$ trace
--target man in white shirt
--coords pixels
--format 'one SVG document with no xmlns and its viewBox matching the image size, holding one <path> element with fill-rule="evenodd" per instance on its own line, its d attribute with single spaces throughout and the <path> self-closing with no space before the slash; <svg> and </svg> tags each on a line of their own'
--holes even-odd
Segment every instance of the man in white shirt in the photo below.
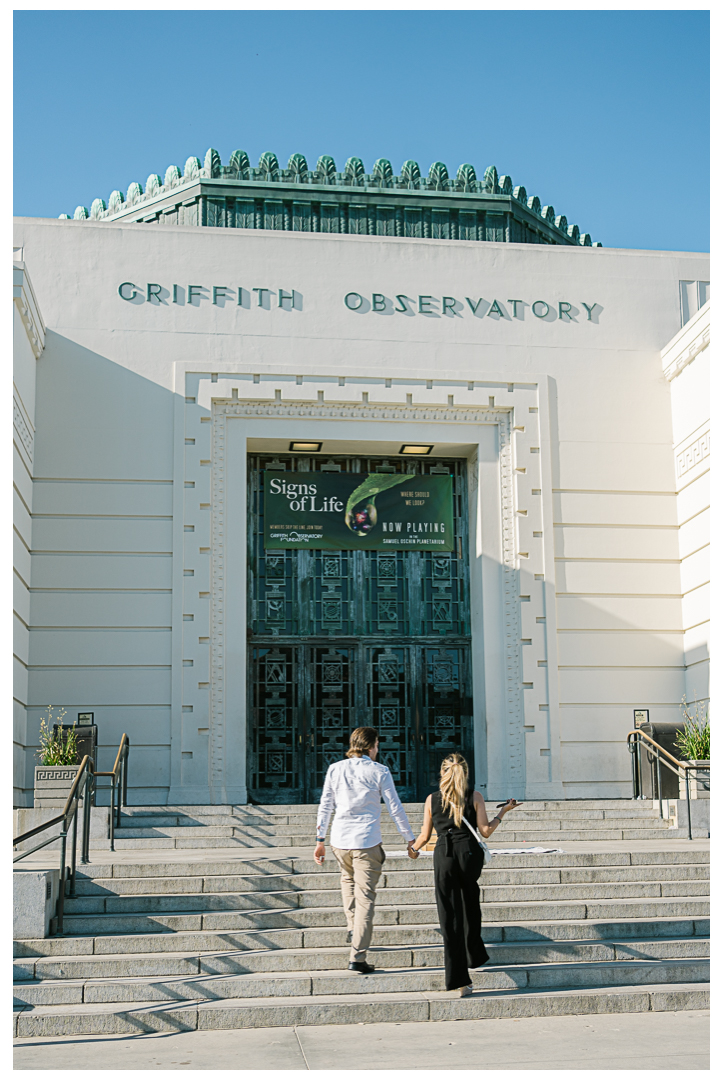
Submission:
<svg viewBox="0 0 720 1080">
<path fill-rule="evenodd" d="M 349 932 L 352 936 L 349 970 L 365 974 L 373 973 L 374 967 L 365 961 L 372 935 L 372 924 L 377 886 L 385 858 L 381 843 L 381 797 L 385 802 L 396 826 L 411 848 L 414 838 L 409 822 L 400 802 L 389 769 L 376 761 L 379 747 L 378 731 L 370 727 L 360 727 L 352 732 L 346 759 L 332 764 L 328 769 L 319 806 L 317 822 L 317 844 L 314 854 L 315 861 L 321 865 L 325 857 L 325 837 L 331 814 L 335 812 L 330 841 L 333 853 L 341 868 L 341 892 Z"/>
</svg>

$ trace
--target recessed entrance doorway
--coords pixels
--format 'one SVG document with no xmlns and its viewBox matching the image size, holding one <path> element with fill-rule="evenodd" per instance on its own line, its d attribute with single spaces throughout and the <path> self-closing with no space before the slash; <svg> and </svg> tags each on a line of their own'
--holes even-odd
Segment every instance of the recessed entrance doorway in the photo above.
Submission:
<svg viewBox="0 0 720 1080">
<path fill-rule="evenodd" d="M 391 769 L 401 799 L 419 801 L 436 788 L 440 760 L 455 749 L 473 763 L 467 509 L 467 469 L 465 459 L 341 457 L 253 454 L 248 459 L 248 791 L 252 801 L 268 803 L 312 803 L 318 800 L 327 766 L 343 757 L 352 728 L 368 724 L 380 731 L 380 760 Z M 279 473 L 367 472 L 450 475 L 453 482 L 454 548 L 449 552 L 398 549 L 374 551 L 300 550 L 264 551 L 263 471 Z"/>
</svg>

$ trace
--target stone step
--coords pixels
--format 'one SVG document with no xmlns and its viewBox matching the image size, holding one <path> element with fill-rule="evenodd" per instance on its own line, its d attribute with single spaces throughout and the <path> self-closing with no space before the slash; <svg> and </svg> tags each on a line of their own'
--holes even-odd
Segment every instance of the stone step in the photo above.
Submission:
<svg viewBox="0 0 720 1080">
<path fill-rule="evenodd" d="M 360 976 L 347 970 L 347 960 L 343 968 L 258 972 L 230 975 L 169 976 L 159 981 L 149 978 L 78 981 L 62 980 L 20 985 L 15 990 L 15 1005 L 42 1006 L 108 1003 L 203 1001 L 240 998 L 273 999 L 278 997 L 413 993 L 445 990 L 444 967 L 422 964 L 418 967 L 377 967 L 373 976 Z M 552 989 L 666 982 L 709 982 L 709 961 L 705 958 L 684 959 L 622 960 L 485 966 L 471 973 L 473 987 L 479 991 L 526 989 Z"/>
<path fill-rule="evenodd" d="M 130 978 L 260 973 L 323 970 L 347 970 L 348 949 L 345 943 L 342 947 L 311 947 L 300 949 L 268 949 L 220 954 L 172 955 L 165 954 L 46 958 L 34 961 L 14 960 L 14 979 L 18 996 L 27 1004 L 60 1004 L 60 1001 L 42 1000 L 38 988 L 49 981 Z M 709 938 L 691 937 L 683 938 L 636 940 L 631 942 L 586 940 L 556 942 L 540 941 L 487 944 L 491 966 L 561 963 L 588 963 L 627 960 L 705 959 L 709 958 Z M 427 945 L 373 947 L 371 961 L 379 969 L 441 967 L 443 963 L 443 946 L 437 941 Z"/>
<path fill-rule="evenodd" d="M 228 821 L 221 823 L 207 823 L 190 820 L 185 822 L 172 819 L 165 821 L 139 819 L 131 823 L 125 823 L 115 830 L 116 837 L 122 839 L 151 839 L 161 837 L 228 836 L 252 846 L 265 843 L 275 846 L 314 846 L 316 834 L 315 826 L 305 828 L 300 823 L 254 826 Z M 505 821 L 494 837 L 495 844 L 510 837 L 532 841 L 547 836 L 560 836 L 567 839 L 572 832 L 580 839 L 622 838 L 624 833 L 633 830 L 641 834 L 640 838 L 671 834 L 681 835 L 682 831 L 675 827 L 671 829 L 667 821 L 654 818 L 588 820 L 552 817 L 546 820 Z M 381 835 L 383 844 L 402 843 L 403 839 L 392 824 L 381 824 Z M 421 832 L 422 822 L 410 821 L 411 830 L 417 836 Z"/>
<path fill-rule="evenodd" d="M 220 876 L 111 878 L 76 879 L 77 898 L 102 898 L 173 895 L 179 900 L 183 895 L 202 894 L 320 890 L 339 890 L 339 873 L 233 874 Z M 709 864 L 648 865 L 612 867 L 496 868 L 492 863 L 482 872 L 481 887 L 501 886 L 568 885 L 599 885 L 607 883 L 652 882 L 709 881 Z M 403 888 L 433 886 L 434 872 L 428 858 L 423 869 L 390 869 L 380 876 L 378 888 Z M 76 907 L 77 900 L 68 898 L 66 902 L 66 911 Z"/>
<path fill-rule="evenodd" d="M 162 934 L 181 931 L 232 931 L 255 929 L 277 929 L 285 927 L 340 926 L 345 922 L 340 906 L 299 906 L 297 894 L 284 894 L 288 902 L 284 907 L 228 911 L 203 911 L 179 914 L 168 913 L 123 915 L 116 914 L 66 915 L 63 928 L 68 935 Z M 636 916 L 641 913 L 646 916 L 700 917 L 709 914 L 709 901 L 689 894 L 680 893 L 670 896 L 601 897 L 587 902 L 563 899 L 516 902 L 483 902 L 483 922 L 498 922 L 555 919 L 610 919 Z M 434 895 L 429 889 L 426 903 L 392 903 L 388 889 L 376 905 L 374 920 L 375 926 L 392 924 L 405 925 L 434 922 L 436 918 Z M 274 894 L 256 894 L 265 898 Z"/>
<path fill-rule="evenodd" d="M 301 873 L 337 879 L 338 869 L 333 857 L 329 856 L 323 865 L 318 865 L 308 854 L 276 857 L 269 854 L 239 854 L 211 861 L 172 861 L 153 859 L 148 861 L 79 864 L 77 868 L 77 882 L 101 879 L 112 879 L 210 877 L 289 874 Z M 633 851 L 605 852 L 591 851 L 571 852 L 565 851 L 537 854 L 495 855 L 482 874 L 493 873 L 499 869 L 506 870 L 548 868 L 590 868 L 658 866 L 667 867 L 693 865 L 709 866 L 710 854 L 708 848 L 674 849 L 664 846 L 656 851 Z M 432 855 L 423 852 L 420 860 L 411 860 L 402 853 L 399 857 L 389 856 L 384 871 L 412 873 L 432 865 Z"/>
<path fill-rule="evenodd" d="M 255 1027 L 298 1026 L 324 1024 L 429 1021 L 478 1018 L 592 1014 L 607 1012 L 674 1011 L 708 1008 L 709 995 L 706 982 L 666 981 L 607 985 L 601 988 L 584 986 L 555 990 L 516 989 L 501 991 L 477 991 L 466 999 L 441 991 L 379 993 L 376 988 L 361 992 L 361 980 L 378 976 L 356 976 L 351 992 L 281 998 L 242 998 L 176 1003 L 135 1002 L 131 1008 L 122 1010 L 114 1003 L 27 1007 L 13 1016 L 15 1037 L 47 1037 L 100 1034 L 131 1034 Z M 621 969 L 629 980 L 640 973 L 640 967 L 621 965 L 617 972 L 618 979 Z M 657 974 L 668 975 L 668 965 L 662 971 Z M 693 966 L 679 961 L 686 969 Z"/>
<path fill-rule="evenodd" d="M 314 835 L 309 834 L 302 836 L 295 834 L 281 837 L 219 836 L 200 835 L 194 836 L 165 836 L 161 833 L 145 838 L 126 838 L 120 830 L 115 839 L 116 850 L 176 850 L 204 848 L 315 847 Z M 682 830 L 648 829 L 605 829 L 595 832 L 571 830 L 561 831 L 556 829 L 550 830 L 514 832 L 502 832 L 502 846 L 511 846 L 516 843 L 547 844 L 574 841 L 610 841 L 634 839 L 655 840 L 666 840 L 682 837 Z M 383 835 L 382 841 L 385 847 L 395 847 L 403 844 L 403 839 L 396 834 L 392 836 Z M 93 841 L 94 850 L 109 850 L 109 841 Z M 497 837 L 496 844 L 500 846 L 501 838 Z"/>
<path fill-rule="evenodd" d="M 246 805 L 223 806 L 208 804 L 200 804 L 196 806 L 127 806 L 122 808 L 121 814 L 130 816 L 147 815 L 171 815 L 192 817 L 198 815 L 234 816 L 246 819 L 267 819 L 284 818 L 316 820 L 318 810 L 318 802 L 307 806 L 296 807 L 291 804 L 277 804 L 265 807 Z M 550 802 L 522 801 L 512 813 L 573 813 L 577 814 L 590 813 L 600 814 L 609 812 L 631 814 L 652 813 L 659 814 L 659 808 L 650 800 L 571 800 Z M 408 816 L 423 816 L 425 803 L 403 803 L 403 809 Z M 491 811 L 503 804 L 496 800 L 487 800 L 486 807 Z M 380 808 L 383 816 L 390 819 L 388 807 L 383 803 Z"/>
<path fill-rule="evenodd" d="M 144 813 L 135 814 L 127 812 L 122 812 L 119 827 L 123 831 L 127 828 L 150 828 L 176 826 L 183 827 L 196 826 L 230 826 L 239 828 L 248 827 L 259 830 L 276 828 L 280 826 L 286 826 L 292 823 L 292 817 L 281 816 L 268 819 L 251 816 L 243 817 L 233 814 L 198 814 L 186 815 L 155 813 L 156 814 Z M 305 827 L 305 822 L 296 823 Z M 308 819 L 307 825 L 311 824 Z"/>
<path fill-rule="evenodd" d="M 124 808 L 123 812 L 132 813 L 171 813 L 190 814 L 203 812 L 219 814 L 224 813 L 240 813 L 269 817 L 275 814 L 299 816 L 317 816 L 318 803 L 303 804 L 283 803 L 261 804 L 141 804 Z M 653 803 L 651 799 L 636 800 L 629 798 L 607 799 L 523 800 L 522 806 L 525 810 L 602 809 L 628 810 L 652 808 Z M 412 812 L 422 814 L 424 807 L 424 801 L 419 802 L 403 802 L 403 807 L 406 813 Z M 494 809 L 501 799 L 486 799 L 488 807 Z M 386 807 L 382 812 L 387 813 Z"/>
<path fill-rule="evenodd" d="M 124 840 L 153 838 L 159 836 L 191 838 L 209 838 L 218 837 L 233 838 L 237 835 L 251 835 L 260 839 L 267 838 L 275 838 L 278 834 L 276 829 L 268 830 L 252 829 L 249 833 L 244 830 L 237 829 L 232 825 L 196 825 L 189 823 L 182 826 L 171 826 L 159 828 L 143 827 L 122 827 L 115 830 L 115 842 Z"/>
<path fill-rule="evenodd" d="M 324 889 L 290 884 L 279 890 L 226 891 L 212 892 L 207 890 L 177 894 L 144 894 L 129 896 L 88 896 L 66 899 L 65 915 L 141 912 L 147 914 L 167 912 L 220 911 L 242 911 L 284 907 L 308 908 L 327 905 L 338 890 L 333 890 L 327 879 L 316 879 L 330 887 Z M 709 896 L 709 882 L 708 878 L 695 880 L 657 881 L 637 880 L 621 882 L 613 881 L 571 884 L 536 883 L 526 885 L 480 884 L 480 903 L 605 899 L 635 897 L 653 898 L 682 895 Z M 409 883 L 398 888 L 390 882 L 380 884 L 376 901 L 381 905 L 411 906 L 430 903 L 436 898 L 431 876 L 423 874 L 427 884 Z"/>
<path fill-rule="evenodd" d="M 208 814 L 183 815 L 159 813 L 151 814 L 134 814 L 122 813 L 120 828 L 166 826 L 190 827 L 194 825 L 205 827 L 217 826 L 221 827 L 230 826 L 255 830 L 276 830 L 285 831 L 293 829 L 299 832 L 316 832 L 316 815 L 305 817 L 293 815 L 279 815 L 271 817 L 230 814 L 226 815 Z M 524 826 L 546 826 L 555 822 L 585 823 L 587 827 L 597 828 L 610 824 L 654 823 L 663 824 L 669 819 L 660 817 L 657 811 L 643 809 L 636 811 L 611 810 L 563 811 L 527 811 L 519 809 L 503 818 L 503 827 L 512 827 L 513 823 Z M 382 813 L 381 818 L 381 828 L 395 829 L 395 824 L 389 815 Z M 407 818 L 416 828 L 423 822 L 423 814 L 408 813 Z M 487 812 L 492 817 L 492 809 Z"/>
<path fill-rule="evenodd" d="M 230 826 L 266 830 L 295 828 L 304 831 L 314 831 L 316 824 L 316 817 L 283 814 L 264 816 L 234 812 L 230 814 L 200 813 L 186 815 L 158 812 L 154 813 L 146 812 L 134 813 L 126 811 L 121 814 L 120 827 L 145 827 Z M 596 826 L 603 822 L 627 822 L 661 821 L 658 811 L 651 808 L 634 808 L 623 810 L 534 810 L 516 809 L 505 822 L 538 823 L 584 821 Z M 407 816 L 412 825 L 418 827 L 422 824 L 423 814 L 410 812 Z M 385 827 L 393 824 L 390 815 L 383 813 L 380 821 Z"/>
<path fill-rule="evenodd" d="M 150 954 L 197 955 L 210 953 L 230 956 L 247 951 L 347 946 L 347 932 L 341 920 L 337 925 L 246 928 L 229 935 L 198 931 L 92 936 L 70 936 L 14 941 L 14 954 L 20 967 L 50 958 L 63 962 L 73 957 L 96 957 L 140 956 Z M 623 915 L 594 919 L 583 912 L 563 912 L 564 918 L 555 918 L 552 906 L 540 918 L 491 923 L 486 920 L 483 929 L 483 938 L 486 943 L 529 941 L 623 940 L 632 941 L 656 938 L 707 937 L 710 931 L 707 913 L 697 912 L 649 914 L 644 904 Z M 436 911 L 427 910 L 427 922 L 414 924 L 376 923 L 373 934 L 373 947 L 437 944 L 441 940 Z"/>
<path fill-rule="evenodd" d="M 65 909 L 68 913 L 119 910 L 129 902 L 141 903 L 145 897 L 153 910 L 167 898 L 178 904 L 194 902 L 204 896 L 278 893 L 335 892 L 339 890 L 338 875 L 297 875 L 284 876 L 214 877 L 173 879 L 157 878 L 77 880 L 75 897 L 66 898 Z M 481 879 L 481 889 L 519 889 L 553 887 L 559 889 L 599 889 L 611 885 L 629 885 L 633 883 L 662 884 L 669 887 L 687 883 L 706 892 L 709 887 L 707 865 L 696 867 L 632 867 L 616 869 L 518 870 L 485 871 Z M 378 888 L 433 888 L 433 875 L 432 871 L 413 874 L 390 873 L 381 877 Z M 218 905 L 217 899 L 208 900 L 208 906 Z M 487 899 L 493 899 L 493 892 L 488 892 Z M 578 895 L 577 890 L 567 896 Z M 584 891 L 586 897 L 594 894 Z"/>
</svg>

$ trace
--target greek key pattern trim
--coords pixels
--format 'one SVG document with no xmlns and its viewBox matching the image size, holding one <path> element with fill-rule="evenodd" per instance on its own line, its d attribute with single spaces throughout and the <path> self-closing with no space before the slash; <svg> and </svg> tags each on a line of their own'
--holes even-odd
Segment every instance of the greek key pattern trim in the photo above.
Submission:
<svg viewBox="0 0 720 1080">
<path fill-rule="evenodd" d="M 710 454 L 710 432 L 708 431 L 701 436 L 687 448 L 678 455 L 676 459 L 677 467 L 677 476 L 682 477 L 691 469 Z"/>
<path fill-rule="evenodd" d="M 31 462 L 33 461 L 34 439 L 34 434 L 30 429 L 26 421 L 22 411 L 15 397 L 13 397 L 13 421 L 14 427 L 22 444 L 24 447 Z"/>
</svg>

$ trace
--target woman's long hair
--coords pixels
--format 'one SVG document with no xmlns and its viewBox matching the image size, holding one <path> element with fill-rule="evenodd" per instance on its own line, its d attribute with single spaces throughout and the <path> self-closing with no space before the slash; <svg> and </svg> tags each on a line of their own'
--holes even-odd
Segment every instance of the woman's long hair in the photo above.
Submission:
<svg viewBox="0 0 720 1080">
<path fill-rule="evenodd" d="M 468 767 L 466 760 L 459 753 L 453 753 L 442 762 L 440 770 L 440 790 L 442 801 L 442 809 L 446 812 L 450 807 L 455 827 L 461 827 L 469 786 Z"/>
</svg>

